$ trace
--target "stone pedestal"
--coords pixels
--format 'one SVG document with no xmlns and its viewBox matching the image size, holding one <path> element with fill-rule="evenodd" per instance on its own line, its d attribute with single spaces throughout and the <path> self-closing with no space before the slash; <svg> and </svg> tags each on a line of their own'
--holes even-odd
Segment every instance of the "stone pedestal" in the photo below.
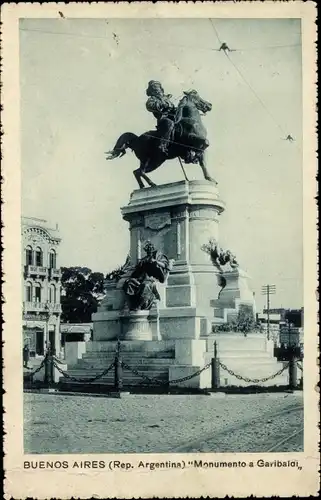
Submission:
<svg viewBox="0 0 321 500">
<path fill-rule="evenodd" d="M 218 298 L 220 288 L 218 278 L 219 271 L 212 263 L 208 255 L 201 249 L 212 237 L 219 242 L 219 217 L 225 207 L 219 196 L 217 187 L 213 182 L 202 180 L 188 182 L 184 181 L 136 190 L 131 195 L 129 204 L 121 208 L 123 219 L 129 223 L 130 239 L 130 256 L 132 268 L 119 281 L 108 284 L 106 296 L 101 303 L 97 313 L 93 315 L 93 349 L 107 353 L 103 355 L 105 365 L 112 359 L 115 340 L 120 338 L 125 344 L 130 366 L 135 364 L 136 369 L 170 381 L 176 379 L 192 375 L 204 366 L 209 355 L 209 349 L 205 341 L 211 334 L 214 312 L 218 313 L 217 321 L 221 322 L 227 320 L 229 312 L 235 313 L 239 304 L 253 301 L 253 297 L 247 286 L 247 276 L 240 270 L 225 272 L 226 286 Z M 175 261 L 166 283 L 157 285 L 161 299 L 150 311 L 129 311 L 125 301 L 123 283 L 137 263 L 143 256 L 143 246 L 149 239 L 156 249 Z M 211 377 L 209 369 L 179 385 L 183 387 L 210 387 Z M 85 358 L 91 359 L 89 352 Z"/>
<path fill-rule="evenodd" d="M 129 311 L 123 312 L 120 318 L 122 325 L 122 330 L 120 340 L 152 340 L 152 331 L 151 326 L 149 320 L 149 311 L 143 310 L 139 310 L 137 311 Z"/>
<path fill-rule="evenodd" d="M 76 364 L 77 364 L 78 360 L 82 358 L 82 356 L 86 351 L 87 342 L 83 341 L 79 341 L 75 342 L 66 342 L 65 345 L 65 361 L 68 366 L 72 366 Z"/>
<path fill-rule="evenodd" d="M 202 335 L 210 332 L 210 323 L 213 317 L 212 298 L 218 296 L 217 271 L 201 248 L 211 238 L 218 238 L 218 229 L 219 215 L 224 211 L 224 204 L 220 198 L 215 184 L 205 180 L 200 181 L 179 182 L 133 191 L 129 204 L 121 209 L 123 217 L 130 224 L 130 252 L 132 263 L 135 264 L 142 256 L 142 248 L 146 240 L 150 240 L 156 248 L 175 261 L 166 285 L 160 288 L 162 300 L 159 304 L 159 318 L 160 334 L 162 339 L 197 339 Z"/>
<path fill-rule="evenodd" d="M 220 293 L 218 298 L 211 301 L 211 304 L 214 309 L 214 316 L 220 319 L 224 322 L 230 321 L 237 316 L 240 306 L 249 306 L 252 310 L 255 317 L 256 312 L 254 295 L 249 286 L 249 277 L 247 273 L 238 267 L 237 269 L 225 271 L 221 275 L 226 284 Z"/>
</svg>

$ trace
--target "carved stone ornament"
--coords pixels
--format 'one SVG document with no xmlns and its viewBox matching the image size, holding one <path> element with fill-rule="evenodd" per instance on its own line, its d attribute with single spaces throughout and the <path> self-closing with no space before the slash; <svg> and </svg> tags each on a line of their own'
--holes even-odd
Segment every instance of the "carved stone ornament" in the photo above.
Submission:
<svg viewBox="0 0 321 500">
<path fill-rule="evenodd" d="M 24 234 L 27 240 L 33 242 L 34 244 L 39 243 L 43 243 L 41 242 L 46 241 L 53 245 L 57 245 L 60 241 L 57 239 L 51 238 L 47 231 L 44 230 L 39 228 L 29 228 L 24 231 Z"/>
<path fill-rule="evenodd" d="M 144 220 L 143 216 L 137 215 L 131 218 L 130 219 L 130 224 L 131 228 L 139 226 L 142 226 L 144 224 Z"/>
<path fill-rule="evenodd" d="M 182 219 L 187 218 L 188 214 L 188 210 L 185 208 L 176 208 L 172 209 L 172 219 Z"/>
<path fill-rule="evenodd" d="M 212 208 L 201 208 L 197 207 L 195 210 L 195 208 L 191 210 L 189 215 L 190 219 L 201 219 L 212 220 L 216 220 L 218 219 L 216 210 Z"/>
<path fill-rule="evenodd" d="M 171 217 L 169 212 L 163 212 L 165 213 L 147 215 L 145 218 L 145 228 L 149 228 L 153 230 L 159 230 L 163 228 L 168 225 L 171 225 Z"/>
</svg>

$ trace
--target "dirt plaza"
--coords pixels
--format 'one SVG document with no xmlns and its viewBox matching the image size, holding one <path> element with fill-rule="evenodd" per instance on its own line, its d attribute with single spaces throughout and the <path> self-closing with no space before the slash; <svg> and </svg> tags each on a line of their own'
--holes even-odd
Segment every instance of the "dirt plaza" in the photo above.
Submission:
<svg viewBox="0 0 321 500">
<path fill-rule="evenodd" d="M 144 452 L 148 453 L 191 452 L 203 451 L 212 452 L 253 452 L 268 448 L 276 437 L 290 434 L 303 426 L 303 396 L 301 391 L 292 393 L 269 393 L 241 395 L 128 395 L 119 399 L 115 398 L 75 395 L 24 393 L 24 453 L 38 454 L 51 453 L 126 453 Z M 289 445 L 287 451 L 302 451 L 303 442 L 297 440 Z"/>
</svg>

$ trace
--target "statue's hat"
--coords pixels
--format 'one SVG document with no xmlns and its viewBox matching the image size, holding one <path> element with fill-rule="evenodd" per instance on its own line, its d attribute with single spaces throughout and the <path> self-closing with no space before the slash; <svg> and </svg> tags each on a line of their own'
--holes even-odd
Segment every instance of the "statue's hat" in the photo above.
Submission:
<svg viewBox="0 0 321 500">
<path fill-rule="evenodd" d="M 161 89 L 164 93 L 164 90 L 161 83 L 160 82 L 155 80 L 152 80 L 148 82 L 148 86 L 146 92 L 147 95 L 151 95 L 153 91 L 154 88 L 157 87 Z"/>
</svg>

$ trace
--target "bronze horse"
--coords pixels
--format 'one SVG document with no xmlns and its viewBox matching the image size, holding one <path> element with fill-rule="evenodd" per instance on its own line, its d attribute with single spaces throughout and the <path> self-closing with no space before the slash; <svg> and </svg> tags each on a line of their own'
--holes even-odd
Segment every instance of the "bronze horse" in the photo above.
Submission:
<svg viewBox="0 0 321 500">
<path fill-rule="evenodd" d="M 178 158 L 182 159 L 186 163 L 198 163 L 203 171 L 204 178 L 217 184 L 215 180 L 211 178 L 206 168 L 205 155 L 205 151 L 209 144 L 206 135 L 206 130 L 201 121 L 201 113 L 204 114 L 212 109 L 212 104 L 202 99 L 195 90 L 185 92 L 178 105 L 175 120 L 175 128 L 173 140 L 170 141 L 167 154 L 161 151 L 158 146 L 160 138 L 160 132 L 157 130 L 149 131 L 139 136 L 133 133 L 127 132 L 121 135 L 118 139 L 113 149 L 106 153 L 106 159 L 109 160 L 125 155 L 127 148 L 131 149 L 140 161 L 140 167 L 133 172 L 140 188 L 145 187 L 142 178 L 151 186 L 156 186 L 146 174 L 157 169 L 167 160 Z"/>
</svg>

